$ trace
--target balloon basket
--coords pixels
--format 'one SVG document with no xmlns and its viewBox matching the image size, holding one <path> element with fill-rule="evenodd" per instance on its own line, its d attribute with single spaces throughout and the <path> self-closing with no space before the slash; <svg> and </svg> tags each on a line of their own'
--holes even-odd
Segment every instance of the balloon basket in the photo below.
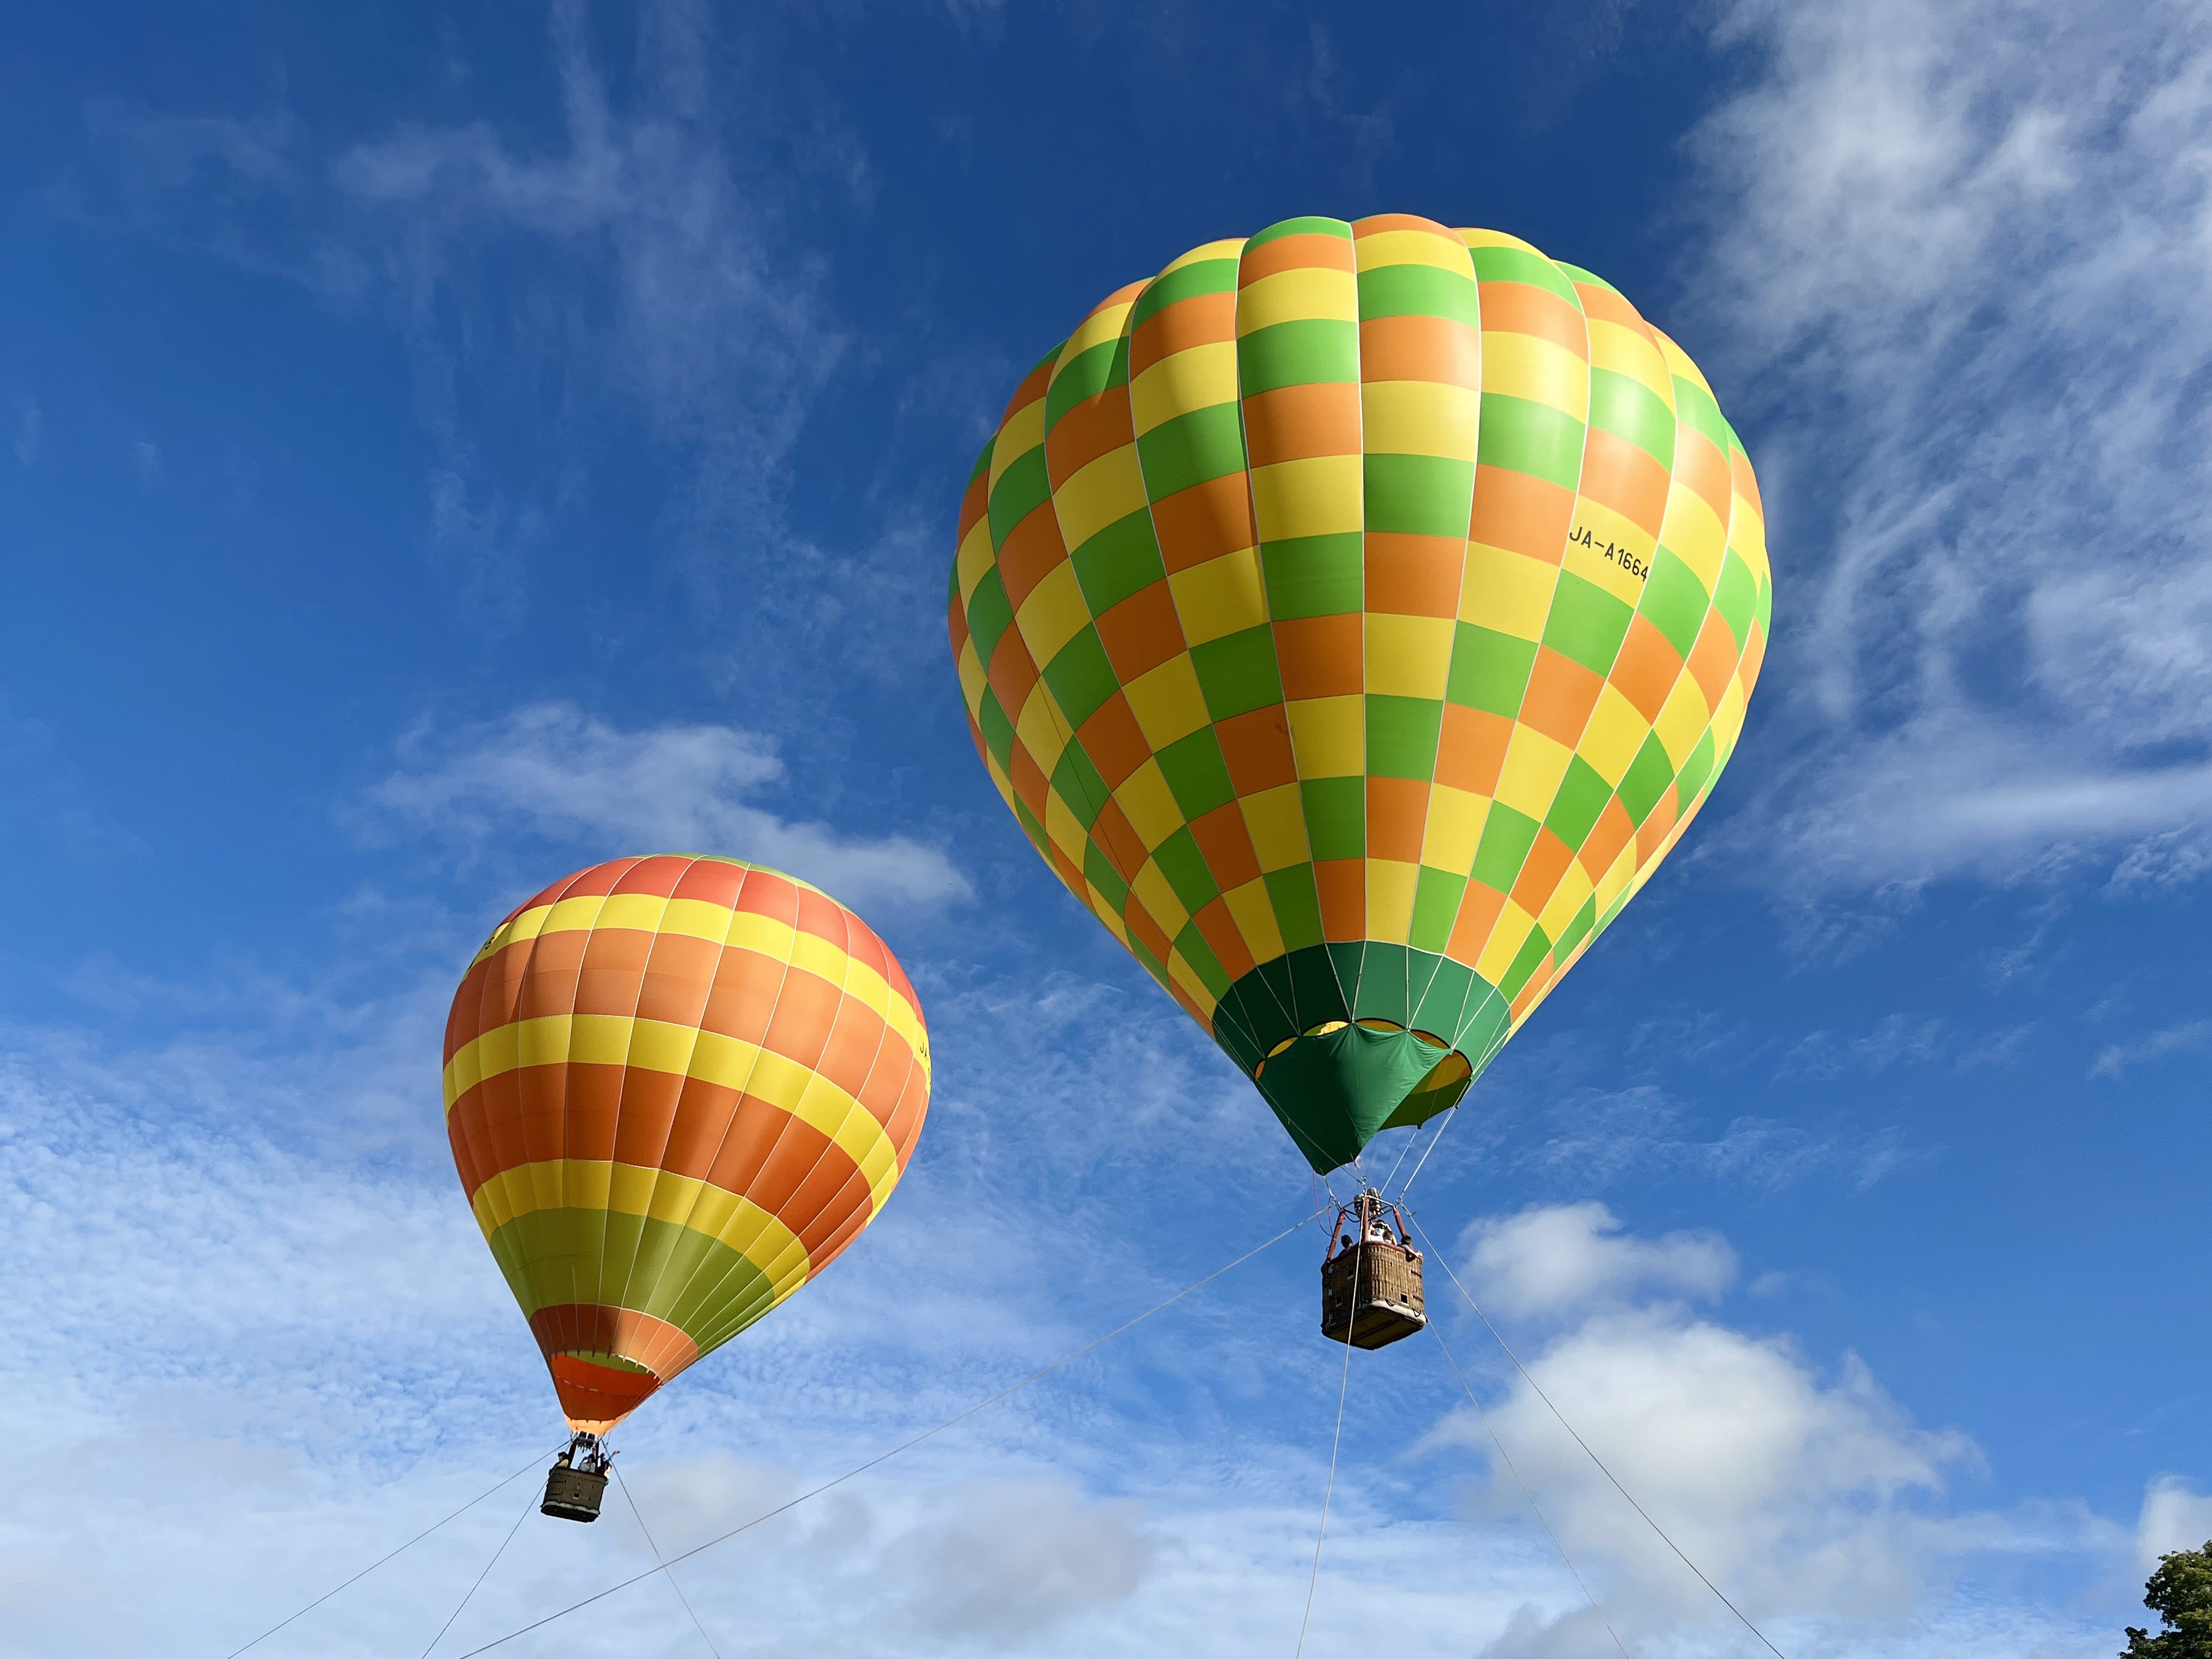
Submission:
<svg viewBox="0 0 2212 1659">
<path fill-rule="evenodd" d="M 611 1456 L 597 1436 L 579 1433 L 549 1471 L 541 1512 L 550 1516 L 585 1523 L 594 1522 L 599 1515 Z"/>
<path fill-rule="evenodd" d="M 1322 1271 L 1322 1332 L 1328 1340 L 1371 1350 L 1403 1340 L 1425 1328 L 1422 1255 L 1413 1248 L 1402 1212 L 1370 1188 L 1339 1209 Z"/>
</svg>

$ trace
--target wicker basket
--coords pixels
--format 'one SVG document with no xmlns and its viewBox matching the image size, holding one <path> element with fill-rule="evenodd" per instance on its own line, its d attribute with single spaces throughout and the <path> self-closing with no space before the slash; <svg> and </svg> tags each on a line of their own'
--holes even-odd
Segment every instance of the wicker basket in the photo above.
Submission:
<svg viewBox="0 0 2212 1659">
<path fill-rule="evenodd" d="M 1332 1255 L 1322 1267 L 1322 1334 L 1330 1340 L 1368 1349 L 1378 1348 L 1418 1333 L 1425 1327 L 1422 1259 L 1419 1253 L 1392 1239 L 1370 1236 Z"/>
<path fill-rule="evenodd" d="M 606 1474 L 559 1463 L 550 1469 L 540 1512 L 549 1516 L 580 1522 L 592 1522 L 599 1517 L 607 1480 Z"/>
</svg>

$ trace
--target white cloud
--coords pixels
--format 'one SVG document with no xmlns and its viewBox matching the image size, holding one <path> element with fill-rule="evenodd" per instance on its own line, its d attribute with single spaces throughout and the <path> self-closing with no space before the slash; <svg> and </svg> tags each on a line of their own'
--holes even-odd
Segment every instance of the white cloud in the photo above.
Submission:
<svg viewBox="0 0 2212 1659">
<path fill-rule="evenodd" d="M 1510 1217 L 1478 1222 L 1468 1231 L 1458 1253 L 1480 1296 L 1504 1315 L 1553 1315 L 1598 1303 L 1614 1303 L 1650 1290 L 1705 1300 L 1721 1295 L 1734 1282 L 1738 1262 L 1725 1242 L 1709 1233 L 1676 1231 L 1650 1241 L 1624 1235 L 1620 1221 L 1602 1203 L 1585 1202 L 1568 1206 L 1532 1206 Z"/>
<path fill-rule="evenodd" d="M 904 835 L 851 837 L 820 822 L 784 819 L 753 800 L 783 779 L 783 766 L 769 738 L 721 725 L 669 725 L 625 732 L 568 704 L 551 703 L 522 708 L 501 722 L 464 728 L 448 736 L 417 735 L 403 745 L 403 766 L 369 792 L 374 806 L 416 828 L 479 843 L 514 825 L 546 839 L 594 847 L 593 859 L 647 852 L 706 852 L 743 857 L 796 874 L 863 910 L 872 904 L 939 905 L 968 896 L 969 882 L 945 853 Z"/>
<path fill-rule="evenodd" d="M 1889 0 L 1816 8 L 1746 0 L 1725 12 L 1720 42 L 1755 53 L 1765 73 L 1706 120 L 1692 143 L 1711 191 L 1714 238 L 1693 272 L 1697 316 L 1724 401 L 1764 436 L 1757 459 L 1770 485 L 1780 631 L 1767 696 L 1793 704 L 1745 759 L 1760 775 L 1729 839 L 1786 890 L 1806 896 L 1953 876 L 2009 882 L 2128 849 L 2197 824 L 2212 811 L 2212 426 L 2197 388 L 2212 358 L 2212 324 L 2197 295 L 2212 240 L 2212 25 L 2195 9 Z M 2203 861 L 2166 860 L 2160 869 L 2184 879 Z"/>
<path fill-rule="evenodd" d="M 2135 1566 L 2147 1575 L 2162 1555 L 2173 1551 L 2203 1549 L 2212 1539 L 2212 1496 L 2197 1492 L 2179 1476 L 2163 1475 L 2151 1481 L 2147 1488 L 2136 1529 Z"/>
<path fill-rule="evenodd" d="M 2212 1020 L 2191 1022 L 2154 1031 L 2139 1040 L 2107 1046 L 2100 1053 L 2091 1069 L 2091 1075 L 2117 1079 L 2135 1065 L 2178 1054 L 2194 1052 L 2212 1042 Z"/>
<path fill-rule="evenodd" d="M 910 1584 L 908 1607 L 922 1631 L 939 1637 L 978 1637 L 998 1643 L 1036 1635 L 1080 1613 L 1094 1612 L 1127 1600 L 1144 1580 L 1157 1550 L 1135 1502 L 1091 1503 L 1062 1480 L 985 1481 L 953 1491 L 945 1506 L 885 1553 L 889 1570 Z"/>
</svg>

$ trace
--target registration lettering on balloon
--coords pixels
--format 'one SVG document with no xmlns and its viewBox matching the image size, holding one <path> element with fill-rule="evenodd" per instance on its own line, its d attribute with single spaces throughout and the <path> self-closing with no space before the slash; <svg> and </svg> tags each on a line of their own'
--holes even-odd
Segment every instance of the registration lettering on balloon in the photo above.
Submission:
<svg viewBox="0 0 2212 1659">
<path fill-rule="evenodd" d="M 1354 222 L 1306 217 L 1197 248 L 1104 300 L 1022 380 L 969 479 L 948 594 L 951 644 L 977 752 L 1023 830 L 1060 879 L 1248 1074 L 1316 1170 L 1352 1161 L 1383 1127 L 1419 1123 L 1449 1108 L 1645 882 L 1706 799 L 1736 744 L 1766 646 L 1772 586 L 1752 466 L 1696 365 L 1609 284 L 1510 235 L 1391 214 Z"/>
</svg>

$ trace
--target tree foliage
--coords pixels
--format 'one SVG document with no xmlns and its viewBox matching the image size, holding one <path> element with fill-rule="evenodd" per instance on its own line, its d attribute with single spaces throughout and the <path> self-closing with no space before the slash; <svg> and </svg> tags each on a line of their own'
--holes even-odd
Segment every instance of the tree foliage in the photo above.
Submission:
<svg viewBox="0 0 2212 1659">
<path fill-rule="evenodd" d="M 2128 1644 L 2120 1659 L 2212 1659 L 2212 1540 L 2201 1549 L 2165 1553 L 2146 1583 L 2145 1605 L 2160 1615 L 2163 1628 L 2155 1637 L 2142 1628 L 2128 1627 Z"/>
</svg>

